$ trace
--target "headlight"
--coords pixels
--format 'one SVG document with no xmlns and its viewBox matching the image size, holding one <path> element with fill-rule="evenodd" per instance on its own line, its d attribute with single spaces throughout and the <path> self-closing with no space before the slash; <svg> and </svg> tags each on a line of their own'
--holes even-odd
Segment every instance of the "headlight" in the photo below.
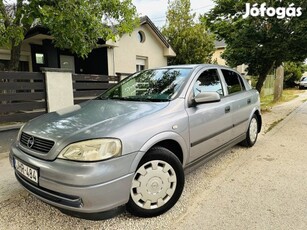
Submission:
<svg viewBox="0 0 307 230">
<path fill-rule="evenodd" d="M 122 148 L 120 140 L 116 139 L 93 139 L 95 140 L 91 140 L 74 143 L 69 145 L 62 150 L 59 155 L 58 158 L 76 161 L 99 161 L 104 160 L 121 155 Z"/>
</svg>

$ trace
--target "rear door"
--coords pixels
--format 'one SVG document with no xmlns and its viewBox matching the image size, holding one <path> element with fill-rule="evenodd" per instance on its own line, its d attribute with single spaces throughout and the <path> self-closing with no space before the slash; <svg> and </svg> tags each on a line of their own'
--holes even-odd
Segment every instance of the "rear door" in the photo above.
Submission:
<svg viewBox="0 0 307 230">
<path fill-rule="evenodd" d="M 248 122 L 251 114 L 252 108 L 252 96 L 250 92 L 246 88 L 244 81 L 240 75 L 234 71 L 227 69 L 222 68 L 221 71 L 225 80 L 227 88 L 228 93 L 227 97 L 231 102 L 231 113 L 233 117 L 233 132 L 232 134 L 233 140 L 243 134 L 245 134 L 248 126 Z"/>
<path fill-rule="evenodd" d="M 190 100 L 198 94 L 204 92 L 218 92 L 221 97 L 221 101 L 217 102 L 201 104 L 190 106 L 188 106 L 187 111 L 189 118 L 190 143 L 191 149 L 189 162 L 191 162 L 202 156 L 209 154 L 229 141 L 231 137 L 232 121 L 230 103 L 229 99 L 224 97 L 224 90 L 221 82 L 219 73 L 216 68 L 212 68 L 208 69 L 204 69 L 198 73 L 192 83 L 188 92 L 188 100 Z"/>
</svg>

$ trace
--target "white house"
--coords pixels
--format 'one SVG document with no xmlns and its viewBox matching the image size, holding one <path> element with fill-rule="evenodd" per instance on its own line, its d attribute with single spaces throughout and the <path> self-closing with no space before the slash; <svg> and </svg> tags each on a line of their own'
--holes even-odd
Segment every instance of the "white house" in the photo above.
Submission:
<svg viewBox="0 0 307 230">
<path fill-rule="evenodd" d="M 167 65 L 167 58 L 172 57 L 176 55 L 170 45 L 162 34 L 148 17 L 140 17 L 140 26 L 133 31 L 131 35 L 125 34 L 115 42 L 111 41 L 105 41 L 101 39 L 97 42 L 99 46 L 90 53 L 86 59 L 83 59 L 66 50 L 61 50 L 55 47 L 52 42 L 52 38 L 47 29 L 39 26 L 32 28 L 27 34 L 23 42 L 21 50 L 20 67 L 21 71 L 39 72 L 41 67 L 70 69 L 76 73 L 111 75 L 120 74 L 124 76 L 142 69 L 161 67 Z M 10 50 L 1 48 L 0 51 L 0 64 L 5 65 L 10 59 Z"/>
</svg>

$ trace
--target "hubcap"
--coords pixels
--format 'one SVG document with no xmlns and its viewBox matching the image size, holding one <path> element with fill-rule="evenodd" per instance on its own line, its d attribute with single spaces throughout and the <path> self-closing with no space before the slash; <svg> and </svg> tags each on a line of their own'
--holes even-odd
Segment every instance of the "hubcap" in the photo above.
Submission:
<svg viewBox="0 0 307 230">
<path fill-rule="evenodd" d="M 249 134 L 250 140 L 253 144 L 256 141 L 258 133 L 258 124 L 256 119 L 254 118 L 252 118 L 249 129 Z"/>
<path fill-rule="evenodd" d="M 158 208 L 162 206 L 170 200 L 174 193 L 176 188 L 177 183 L 177 179 L 176 174 L 174 170 L 171 165 L 166 162 L 159 160 L 155 160 L 147 162 L 143 165 L 137 170 L 133 179 L 131 191 L 131 197 L 136 204 L 140 207 L 146 209 L 153 209 Z"/>
</svg>

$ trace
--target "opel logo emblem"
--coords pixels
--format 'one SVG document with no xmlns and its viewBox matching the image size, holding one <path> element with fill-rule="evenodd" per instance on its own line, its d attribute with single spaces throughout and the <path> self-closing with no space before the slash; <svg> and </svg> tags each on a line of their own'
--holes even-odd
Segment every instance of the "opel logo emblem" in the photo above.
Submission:
<svg viewBox="0 0 307 230">
<path fill-rule="evenodd" d="M 33 136 L 32 136 L 28 139 L 27 143 L 27 147 L 29 148 L 32 148 L 35 142 L 35 140 Z"/>
</svg>

